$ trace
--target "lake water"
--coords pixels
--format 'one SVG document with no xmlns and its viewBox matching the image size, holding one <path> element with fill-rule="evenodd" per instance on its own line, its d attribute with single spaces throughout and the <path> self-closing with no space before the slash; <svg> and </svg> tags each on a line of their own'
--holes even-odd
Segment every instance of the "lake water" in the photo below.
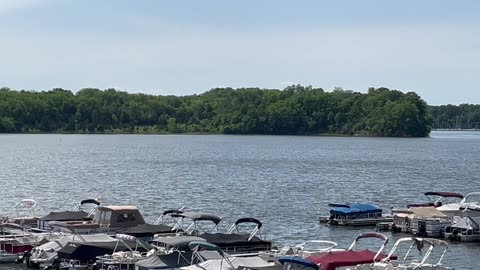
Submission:
<svg viewBox="0 0 480 270">
<path fill-rule="evenodd" d="M 463 192 L 480 191 L 480 132 L 433 132 L 431 138 L 367 138 L 345 137 L 251 136 L 189 135 L 0 135 L 0 207 L 5 211 L 25 197 L 38 200 L 38 214 L 54 209 L 71 209 L 83 198 L 100 197 L 109 204 L 131 204 L 139 206 L 149 222 L 155 220 L 165 209 L 182 206 L 215 213 L 223 217 L 223 227 L 228 227 L 237 217 L 252 216 L 260 218 L 265 224 L 263 231 L 280 246 L 286 243 L 298 243 L 311 239 L 337 240 L 344 248 L 350 243 L 355 235 L 368 229 L 354 230 L 327 227 L 318 223 L 318 215 L 326 213 L 328 202 L 372 202 L 386 209 L 424 200 L 423 193 L 430 190 Z M 480 244 L 452 244 L 445 260 L 446 264 L 457 269 L 477 269 L 480 264 Z M 0 265 L 0 269 L 13 269 L 17 266 Z"/>
</svg>

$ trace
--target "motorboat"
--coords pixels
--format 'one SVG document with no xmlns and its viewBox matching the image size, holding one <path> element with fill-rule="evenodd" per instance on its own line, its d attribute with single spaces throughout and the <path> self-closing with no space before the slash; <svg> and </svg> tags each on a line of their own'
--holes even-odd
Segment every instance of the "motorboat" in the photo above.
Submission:
<svg viewBox="0 0 480 270">
<path fill-rule="evenodd" d="M 406 208 L 419 207 L 440 207 L 448 204 L 444 201 L 454 199 L 458 200 L 452 203 L 458 203 L 464 198 L 463 194 L 455 192 L 427 192 L 423 194 L 428 198 L 429 201 L 425 203 L 408 204 Z"/>
<path fill-rule="evenodd" d="M 454 216 L 452 220 L 452 224 L 446 227 L 444 235 L 446 239 L 453 241 L 464 242 L 475 242 L 480 241 L 480 227 L 479 223 L 480 221 L 480 217 L 476 216 L 472 217 L 468 215 L 474 211 L 479 211 L 475 210 L 469 211 L 467 206 L 463 211 L 465 213 L 464 217 Z"/>
<path fill-rule="evenodd" d="M 97 244 L 102 245 L 114 244 L 118 242 L 117 239 L 114 238 L 105 234 L 91 234 L 85 235 L 73 234 L 69 234 L 64 236 L 33 248 L 31 252 L 24 262 L 27 266 L 32 267 L 38 267 L 43 268 L 52 266 L 55 263 L 60 263 L 58 256 L 58 252 L 63 248 L 69 245 L 73 245 L 77 243 L 89 243 L 93 245 Z"/>
<path fill-rule="evenodd" d="M 251 217 L 241 218 L 235 221 L 226 233 L 222 233 L 218 231 L 218 225 L 222 219 L 218 216 L 210 213 L 194 212 L 185 212 L 178 214 L 180 219 L 175 228 L 180 230 L 185 224 L 190 222 L 190 225 L 184 230 L 187 235 L 191 235 L 198 236 L 204 239 L 208 242 L 216 245 L 229 254 L 250 253 L 255 253 L 272 249 L 273 243 L 270 241 L 260 237 L 260 231 L 263 225 L 259 220 Z M 246 224 L 254 225 L 251 232 L 245 232 L 240 227 L 245 228 Z"/>
<path fill-rule="evenodd" d="M 407 209 L 392 209 L 393 220 L 392 229 L 394 231 L 409 233 L 424 237 L 442 237 L 444 231 L 447 226 L 451 225 L 451 219 L 445 214 L 441 212 L 435 207 L 412 207 Z"/>
<path fill-rule="evenodd" d="M 388 237 L 382 234 L 374 232 L 367 233 L 363 233 L 357 236 L 347 250 L 341 251 L 332 251 L 316 256 L 307 257 L 306 260 L 310 261 L 320 266 L 320 270 L 338 270 L 355 269 L 357 265 L 371 264 L 387 257 L 383 252 L 388 241 Z M 368 249 L 360 250 L 357 249 L 357 243 L 363 239 L 378 239 L 382 241 L 380 248 L 375 252 Z M 396 260 L 396 257 L 392 255 L 391 260 Z"/>
<path fill-rule="evenodd" d="M 36 201 L 32 199 L 23 199 L 15 204 L 7 213 L 0 215 L 0 223 L 14 223 L 22 225 L 24 227 L 36 227 L 38 218 L 35 213 L 35 209 L 37 205 Z"/>
<path fill-rule="evenodd" d="M 434 239 L 410 237 L 398 239 L 392 248 L 389 254 L 379 262 L 375 262 L 369 265 L 364 265 L 358 266 L 352 269 L 359 270 L 412 270 L 416 269 L 431 270 L 448 270 L 453 269 L 443 265 L 442 261 L 448 249 L 448 245 L 445 241 Z M 399 246 L 404 243 L 410 243 L 410 244 L 406 252 L 401 261 L 397 254 Z M 434 248 L 443 248 L 443 250 L 439 258 L 435 260 L 432 256 Z M 416 258 L 410 259 L 411 252 L 413 248 L 418 249 L 420 258 Z M 422 251 L 426 248 L 425 252 Z"/>
<path fill-rule="evenodd" d="M 77 222 L 92 221 L 96 208 L 100 205 L 100 201 L 97 199 L 86 199 L 81 201 L 79 205 L 76 206 L 73 210 L 59 211 L 53 211 L 46 215 L 38 219 L 37 224 L 37 228 L 41 230 L 50 230 L 54 229 L 48 224 L 52 221 L 67 222 Z M 85 208 L 86 205 L 93 205 L 93 207 Z"/>
<path fill-rule="evenodd" d="M 281 264 L 279 258 L 287 256 L 291 256 L 295 257 L 304 258 L 312 256 L 318 256 L 325 253 L 332 251 L 341 251 L 345 249 L 337 248 L 338 244 L 336 242 L 325 240 L 309 240 L 299 244 L 292 246 L 287 245 L 279 250 L 274 250 L 261 252 L 261 256 L 267 260 L 267 261 L 271 261 L 277 264 Z"/>
<path fill-rule="evenodd" d="M 9 263 L 14 262 L 21 257 L 24 253 L 29 251 L 32 249 L 36 242 L 33 238 L 30 233 L 24 231 L 22 227 L 17 224 L 1 223 L 0 226 L 1 235 L 0 236 L 0 263 Z"/>
<path fill-rule="evenodd" d="M 105 233 L 113 235 L 117 233 L 125 234 L 143 238 L 152 238 L 155 234 L 174 235 L 173 227 L 161 224 L 150 224 L 146 223 L 142 215 L 137 207 L 129 205 L 124 206 L 97 206 L 92 219 L 87 218 L 86 220 L 78 221 L 49 222 L 50 225 L 53 224 L 57 225 L 61 230 L 68 227 L 67 231 L 73 230 L 78 234 Z M 58 225 L 63 224 L 63 226 L 58 226 Z"/>
<path fill-rule="evenodd" d="M 356 204 L 329 204 L 330 209 L 329 212 L 329 216 L 320 217 L 320 221 L 327 224 L 331 225 L 354 226 L 374 226 L 378 223 L 383 222 L 391 222 L 393 218 L 389 215 L 384 215 L 382 209 L 375 205 L 371 204 L 358 203 Z"/>
<path fill-rule="evenodd" d="M 148 258 L 138 261 L 135 265 L 136 270 L 170 269 L 176 269 L 198 263 L 213 259 L 219 259 L 223 258 L 220 254 L 218 250 L 223 253 L 223 251 L 216 247 L 212 249 L 211 244 L 207 244 L 209 248 L 205 249 L 205 248 L 198 247 L 199 243 L 207 243 L 203 238 L 192 236 L 179 236 L 177 237 L 161 237 L 151 242 L 152 246 L 156 248 L 155 254 L 148 256 Z"/>
<path fill-rule="evenodd" d="M 70 243 L 63 247 L 57 252 L 60 270 L 61 268 L 69 269 L 91 269 L 96 262 L 97 259 L 100 258 L 111 263 L 117 263 L 117 265 L 126 265 L 133 269 L 133 264 L 136 260 L 140 260 L 148 250 L 143 246 L 134 241 L 134 242 L 120 238 L 114 238 L 114 240 L 109 242 L 80 242 Z"/>
<path fill-rule="evenodd" d="M 147 243 L 135 237 L 128 235 L 118 234 L 114 236 L 117 241 L 113 248 L 111 244 L 97 244 L 93 245 L 90 243 L 86 245 L 82 243 L 82 246 L 77 247 L 74 249 L 68 249 L 68 254 L 66 259 L 63 259 L 63 264 L 59 264 L 65 266 L 76 265 L 77 267 L 85 266 L 97 269 L 134 269 L 135 263 L 155 254 L 155 249 Z M 61 258 L 65 256 L 63 249 L 59 251 L 59 257 Z M 72 261 L 72 256 L 75 256 L 75 261 Z M 84 251 L 80 250 L 81 248 L 84 248 Z"/>
<path fill-rule="evenodd" d="M 453 218 L 454 216 L 458 216 L 463 217 L 464 212 L 465 208 L 473 210 L 477 209 L 480 210 L 480 192 L 471 192 L 466 195 L 462 198 L 460 202 L 452 203 L 448 204 L 444 204 L 436 207 L 439 211 L 447 215 L 448 217 Z M 470 212 L 470 216 L 480 216 L 480 211 L 475 211 L 471 213 Z"/>
</svg>

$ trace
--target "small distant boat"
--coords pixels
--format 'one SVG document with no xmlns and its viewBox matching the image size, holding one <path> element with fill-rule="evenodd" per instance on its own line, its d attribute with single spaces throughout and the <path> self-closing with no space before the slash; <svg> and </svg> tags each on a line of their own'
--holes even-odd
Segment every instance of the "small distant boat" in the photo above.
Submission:
<svg viewBox="0 0 480 270">
<path fill-rule="evenodd" d="M 354 226 L 374 226 L 378 223 L 383 222 L 392 222 L 392 215 L 383 215 L 383 210 L 377 206 L 372 204 L 363 204 L 359 203 L 357 204 L 329 204 L 329 207 L 331 207 L 329 216 L 320 217 L 320 221 L 331 225 Z"/>
</svg>

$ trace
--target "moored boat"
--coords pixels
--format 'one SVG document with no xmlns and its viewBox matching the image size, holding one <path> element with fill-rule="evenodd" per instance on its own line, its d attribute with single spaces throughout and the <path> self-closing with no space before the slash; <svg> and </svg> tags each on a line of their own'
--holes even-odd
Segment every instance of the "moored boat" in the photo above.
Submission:
<svg viewBox="0 0 480 270">
<path fill-rule="evenodd" d="M 328 204 L 331 208 L 329 212 L 329 216 L 320 217 L 320 221 L 331 225 L 352 226 L 374 226 L 378 223 L 383 222 L 388 222 L 392 221 L 392 215 L 383 215 L 383 210 L 377 206 L 372 204 L 364 204 L 359 203 L 355 204 Z"/>
<path fill-rule="evenodd" d="M 341 251 L 332 251 L 316 256 L 307 257 L 306 259 L 320 266 L 320 269 L 325 270 L 337 270 L 356 269 L 357 266 L 367 264 L 369 265 L 382 259 L 388 257 L 383 251 L 388 241 L 388 237 L 382 234 L 374 232 L 369 233 L 363 233 L 357 236 L 347 250 Z M 363 239 L 378 239 L 382 241 L 380 248 L 375 252 L 368 249 L 357 250 L 357 243 Z M 396 261 L 396 256 L 392 256 L 391 259 Z"/>
</svg>

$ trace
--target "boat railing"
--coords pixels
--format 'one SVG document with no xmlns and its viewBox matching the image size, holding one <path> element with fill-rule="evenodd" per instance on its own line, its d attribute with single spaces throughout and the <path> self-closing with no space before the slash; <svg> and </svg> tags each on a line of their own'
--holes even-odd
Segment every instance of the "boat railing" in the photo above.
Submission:
<svg viewBox="0 0 480 270">
<path fill-rule="evenodd" d="M 155 221 L 153 224 L 155 225 L 164 224 L 169 220 L 173 221 L 174 224 L 177 224 L 178 222 L 179 221 L 174 219 L 175 215 L 182 213 L 185 208 L 185 206 L 183 206 L 178 209 L 167 210 L 162 213 Z"/>
<path fill-rule="evenodd" d="M 358 235 L 354 240 L 348 250 L 353 250 L 356 246 L 359 240 L 361 239 L 372 238 L 376 238 L 382 240 L 383 240 L 383 242 L 381 246 L 375 255 L 373 259 L 374 263 L 375 262 L 379 255 L 382 253 L 386 246 L 389 240 L 387 236 L 383 234 L 376 232 L 366 232 L 368 233 L 363 233 Z"/>
</svg>

